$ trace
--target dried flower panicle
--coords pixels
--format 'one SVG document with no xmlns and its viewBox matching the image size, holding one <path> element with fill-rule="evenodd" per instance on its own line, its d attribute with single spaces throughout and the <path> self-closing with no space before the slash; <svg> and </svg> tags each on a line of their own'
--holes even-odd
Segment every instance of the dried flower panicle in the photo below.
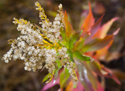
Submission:
<svg viewBox="0 0 125 91">
<path fill-rule="evenodd" d="M 14 59 L 13 60 L 19 59 L 24 60 L 25 65 L 24 69 L 28 71 L 32 71 L 30 70 L 36 71 L 37 69 L 41 69 L 44 67 L 48 69 L 48 72 L 52 74 L 50 78 L 50 80 L 52 79 L 58 66 L 57 65 L 56 60 L 59 59 L 62 66 L 66 67 L 69 71 L 75 82 L 77 79 L 77 77 L 75 72 L 74 63 L 67 60 L 71 59 L 67 53 L 67 48 L 63 46 L 62 46 L 57 42 L 62 41 L 59 39 L 60 33 L 60 28 L 64 27 L 63 23 L 62 22 L 63 14 L 61 13 L 62 11 L 62 4 L 59 5 L 59 11 L 58 9 L 59 14 L 57 14 L 53 23 L 49 21 L 49 20 L 45 14 L 44 10 L 38 2 L 36 2 L 35 5 L 37 6 L 36 10 L 39 10 L 39 16 L 42 21 L 42 22 L 39 23 L 42 25 L 41 28 L 38 27 L 23 19 L 19 19 L 19 20 L 15 18 L 14 19 L 13 23 L 18 25 L 17 28 L 17 30 L 21 32 L 21 34 L 18 38 L 13 40 L 14 39 L 9 40 L 9 44 L 11 44 L 11 47 L 9 51 L 5 54 L 3 58 L 7 64 L 10 60 Z M 58 57 L 57 55 L 58 53 Z M 46 65 L 43 65 L 44 64 Z"/>
</svg>

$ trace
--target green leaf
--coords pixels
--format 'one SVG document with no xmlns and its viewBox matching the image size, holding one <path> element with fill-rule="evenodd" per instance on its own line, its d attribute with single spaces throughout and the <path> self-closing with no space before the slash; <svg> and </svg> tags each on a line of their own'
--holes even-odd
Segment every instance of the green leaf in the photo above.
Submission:
<svg viewBox="0 0 125 91">
<path fill-rule="evenodd" d="M 88 65 L 90 69 L 100 75 L 102 75 L 101 71 L 101 67 L 99 63 L 94 60 L 86 63 L 88 64 Z"/>
<path fill-rule="evenodd" d="M 65 40 L 65 31 L 63 27 L 61 27 L 60 30 L 61 35 L 63 40 Z"/>
<path fill-rule="evenodd" d="M 70 58 L 69 62 L 71 60 L 73 62 L 74 62 L 73 55 L 72 50 L 71 52 L 68 48 L 67 53 L 69 54 Z"/>
<path fill-rule="evenodd" d="M 54 77 L 55 81 L 58 77 L 59 69 L 61 68 L 59 68 L 55 70 L 55 79 Z"/>
<path fill-rule="evenodd" d="M 63 67 L 62 66 L 59 59 L 57 59 L 56 62 L 58 67 L 55 71 L 55 81 L 57 79 L 59 70 Z"/>
<path fill-rule="evenodd" d="M 61 41 L 61 44 L 64 46 L 68 47 L 68 43 L 65 41 Z"/>
<path fill-rule="evenodd" d="M 73 56 L 77 57 L 79 60 L 84 61 L 90 61 L 92 59 L 89 57 L 81 54 L 81 52 L 77 50 L 78 51 L 74 51 L 73 54 Z"/>
<path fill-rule="evenodd" d="M 113 35 L 107 35 L 105 38 L 101 39 L 96 38 L 92 40 L 88 43 L 83 46 L 80 50 L 82 51 L 82 53 L 86 52 L 95 51 L 100 49 L 104 47 L 109 44 L 112 39 L 113 39 Z"/>
<path fill-rule="evenodd" d="M 76 88 L 78 84 L 73 84 L 73 88 Z"/>
<path fill-rule="evenodd" d="M 62 66 L 59 59 L 56 60 L 56 62 L 59 70 Z"/>
<path fill-rule="evenodd" d="M 59 54 L 58 52 L 56 56 L 59 56 Z"/>
<path fill-rule="evenodd" d="M 73 88 L 75 89 L 78 85 L 78 83 L 79 81 L 75 82 L 73 82 Z"/>
<path fill-rule="evenodd" d="M 58 68 L 60 67 L 60 60 L 58 58 L 56 61 Z"/>
<path fill-rule="evenodd" d="M 81 37 L 75 44 L 74 49 L 78 50 L 82 48 L 83 46 L 85 41 L 84 38 Z"/>
<path fill-rule="evenodd" d="M 68 69 L 66 68 L 65 67 L 63 71 L 60 75 L 60 84 L 61 88 L 65 87 L 67 85 L 67 81 L 70 75 Z"/>
<path fill-rule="evenodd" d="M 47 14 L 53 17 L 56 17 L 57 13 L 58 12 L 51 11 L 46 12 L 49 13 Z"/>
<path fill-rule="evenodd" d="M 49 72 L 44 78 L 42 82 L 44 82 L 48 80 L 51 75 Z"/>
<path fill-rule="evenodd" d="M 72 49 L 74 44 L 78 39 L 79 41 L 80 36 L 82 32 L 80 31 L 78 31 L 74 33 L 69 42 L 69 49 Z"/>
</svg>

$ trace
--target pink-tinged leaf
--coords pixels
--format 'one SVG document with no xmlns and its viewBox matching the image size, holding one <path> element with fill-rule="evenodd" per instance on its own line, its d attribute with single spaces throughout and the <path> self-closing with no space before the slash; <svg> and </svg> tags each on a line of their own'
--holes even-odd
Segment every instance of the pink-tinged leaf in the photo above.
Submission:
<svg viewBox="0 0 125 91">
<path fill-rule="evenodd" d="M 115 81 L 120 85 L 121 84 L 117 77 L 115 76 L 111 70 L 103 66 L 101 67 L 102 69 L 103 70 L 109 74 L 105 75 L 105 77 L 107 77 L 111 78 Z"/>
<path fill-rule="evenodd" d="M 117 35 L 119 32 L 120 28 L 118 28 L 113 34 L 113 35 Z"/>
<path fill-rule="evenodd" d="M 119 84 L 120 84 L 120 82 L 110 69 L 107 68 L 102 65 L 96 60 L 95 60 L 91 62 L 87 62 L 88 65 L 90 69 L 96 73 L 97 74 L 101 76 L 102 76 L 106 77 L 111 78 Z"/>
<path fill-rule="evenodd" d="M 79 81 L 78 84 L 76 88 L 72 90 L 75 91 L 84 91 L 84 89 L 81 83 Z"/>
<path fill-rule="evenodd" d="M 88 43 L 97 32 L 99 29 L 101 25 L 101 22 L 104 15 L 102 15 L 99 19 L 92 27 L 90 30 L 90 36 L 86 39 L 85 43 Z"/>
<path fill-rule="evenodd" d="M 59 75 L 58 75 L 57 79 L 55 81 L 55 77 L 54 76 L 51 82 L 46 84 L 41 91 L 45 91 L 50 88 L 60 83 L 59 80 Z M 59 69 L 59 73 L 60 74 L 63 70 L 62 68 L 60 71 Z M 60 89 L 60 91 L 61 91 L 61 90 Z"/>
<path fill-rule="evenodd" d="M 59 84 L 59 79 L 58 77 L 56 81 L 54 78 L 53 78 L 51 82 L 46 84 L 41 91 L 45 91 L 50 88 L 58 84 Z"/>
<path fill-rule="evenodd" d="M 92 85 L 89 79 L 88 78 L 87 74 L 87 70 L 85 69 L 83 65 L 79 64 L 78 66 L 79 78 L 79 79 L 81 83 L 85 89 L 85 90 L 89 91 L 93 91 Z"/>
<path fill-rule="evenodd" d="M 94 61 L 88 62 L 87 63 L 90 69 L 96 73 L 96 74 L 101 75 L 102 75 L 101 71 L 101 67 L 99 63 L 99 62 L 96 61 L 96 60 L 92 60 Z"/>
<path fill-rule="evenodd" d="M 103 25 L 94 36 L 95 37 L 100 38 L 104 38 L 107 34 L 108 31 L 113 23 L 114 22 L 119 18 L 117 17 L 116 17 L 112 19 Z"/>
<path fill-rule="evenodd" d="M 68 42 L 71 37 L 73 33 L 73 28 L 71 24 L 68 20 L 68 17 L 66 12 L 65 10 L 64 19 L 64 25 L 66 30 L 66 34 L 65 38 Z"/>
<path fill-rule="evenodd" d="M 87 71 L 87 75 L 91 83 L 94 90 L 97 90 L 98 86 L 97 87 L 97 82 L 98 82 L 96 77 L 92 72 L 86 63 L 87 62 L 83 62 L 85 67 Z"/>
<path fill-rule="evenodd" d="M 97 83 L 98 87 L 97 91 L 104 91 L 104 90 L 100 83 L 99 82 Z"/>
<path fill-rule="evenodd" d="M 88 77 L 86 68 L 85 67 L 82 61 L 76 58 L 74 59 L 76 64 L 77 64 L 77 68 L 79 75 L 79 80 L 80 82 L 83 86 L 86 91 L 93 91 L 92 85 Z"/>
<path fill-rule="evenodd" d="M 89 13 L 84 22 L 81 28 L 82 31 L 83 29 L 83 33 L 81 34 L 83 34 L 89 30 L 90 30 L 91 26 L 93 25 L 95 20 L 92 13 L 90 1 L 89 4 Z"/>
<path fill-rule="evenodd" d="M 84 89 L 81 83 L 79 82 L 81 81 L 78 81 L 77 86 L 76 88 L 73 88 L 73 81 L 71 80 L 65 90 L 66 91 L 84 91 Z"/>
<path fill-rule="evenodd" d="M 92 40 L 88 43 L 83 46 L 84 47 L 80 49 L 82 53 L 86 52 L 95 51 L 100 49 L 104 47 L 109 44 L 112 39 L 113 39 L 113 35 L 107 35 L 105 38 L 101 39 L 97 39 L 97 38 Z"/>
</svg>

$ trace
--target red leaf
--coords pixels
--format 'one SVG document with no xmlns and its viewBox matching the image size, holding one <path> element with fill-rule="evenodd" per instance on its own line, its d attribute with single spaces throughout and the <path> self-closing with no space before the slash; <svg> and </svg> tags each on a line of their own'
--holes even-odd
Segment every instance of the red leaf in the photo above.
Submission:
<svg viewBox="0 0 125 91">
<path fill-rule="evenodd" d="M 115 81 L 120 85 L 121 84 L 117 77 L 115 76 L 111 70 L 103 66 L 101 67 L 104 71 L 108 72 L 108 74 L 104 76 L 107 77 L 111 78 Z"/>
<path fill-rule="evenodd" d="M 95 20 L 92 13 L 90 1 L 89 4 L 89 13 L 84 22 L 82 25 L 81 30 L 83 30 L 82 36 L 83 35 L 84 35 L 85 32 L 89 31 L 91 27 L 94 23 Z"/>
<path fill-rule="evenodd" d="M 97 83 L 98 87 L 97 91 L 104 91 L 103 87 L 101 86 L 99 82 Z"/>
</svg>

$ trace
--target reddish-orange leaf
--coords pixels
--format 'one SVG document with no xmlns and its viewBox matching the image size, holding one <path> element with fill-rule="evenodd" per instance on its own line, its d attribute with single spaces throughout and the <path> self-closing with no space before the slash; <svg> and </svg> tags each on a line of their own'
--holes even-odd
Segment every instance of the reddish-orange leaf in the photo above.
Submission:
<svg viewBox="0 0 125 91">
<path fill-rule="evenodd" d="M 83 34 L 91 29 L 92 25 L 93 25 L 95 20 L 92 13 L 90 1 L 89 3 L 89 13 L 84 22 L 82 25 L 81 30 L 83 30 Z"/>
<path fill-rule="evenodd" d="M 100 83 L 99 82 L 97 83 L 98 87 L 97 91 L 104 91 L 104 90 Z"/>
<path fill-rule="evenodd" d="M 108 31 L 113 23 L 114 22 L 119 18 L 117 17 L 116 17 L 112 19 L 103 25 L 94 36 L 94 37 L 103 38 L 105 37 Z"/>
<path fill-rule="evenodd" d="M 109 49 L 113 42 L 113 40 L 111 40 L 109 44 L 103 48 L 101 49 L 96 51 L 96 56 L 95 54 L 94 58 L 104 60 L 106 56 L 107 52 L 108 54 L 108 49 Z"/>
<path fill-rule="evenodd" d="M 65 91 L 73 91 L 73 81 L 71 80 L 67 86 Z"/>
<path fill-rule="evenodd" d="M 68 17 L 66 12 L 65 10 L 64 19 L 64 24 L 66 31 L 66 37 L 65 35 L 66 40 L 69 40 L 71 37 L 73 33 L 73 28 L 69 21 L 68 22 Z"/>
<path fill-rule="evenodd" d="M 101 49 L 96 51 L 96 53 L 95 58 L 102 59 L 102 60 L 105 59 L 106 54 L 108 53 L 108 49 L 109 49 L 113 42 L 113 40 L 111 40 L 109 44 L 103 48 Z M 117 35 L 120 29 L 119 27 L 113 34 L 113 35 Z"/>
<path fill-rule="evenodd" d="M 113 38 L 113 35 L 109 35 L 104 38 L 102 39 L 94 39 L 92 40 L 88 43 L 83 46 L 83 48 L 81 48 L 81 52 L 84 53 L 85 52 L 89 52 L 96 51 L 108 45 Z"/>
<path fill-rule="evenodd" d="M 102 15 L 98 20 L 92 27 L 90 30 L 90 36 L 86 39 L 85 43 L 89 42 L 92 38 L 97 32 L 99 29 L 100 28 L 102 19 L 104 15 Z"/>
</svg>

